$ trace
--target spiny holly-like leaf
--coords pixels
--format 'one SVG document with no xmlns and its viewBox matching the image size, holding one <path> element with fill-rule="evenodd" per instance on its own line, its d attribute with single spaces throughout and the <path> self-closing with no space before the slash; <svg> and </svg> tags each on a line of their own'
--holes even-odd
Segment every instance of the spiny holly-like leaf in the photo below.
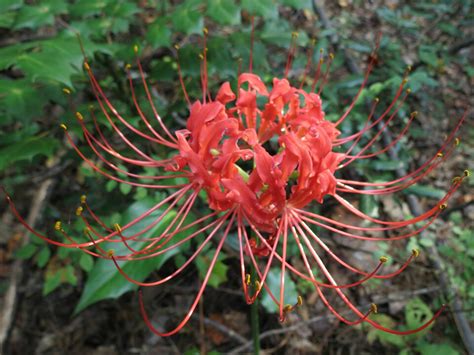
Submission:
<svg viewBox="0 0 474 355">
<path fill-rule="evenodd" d="M 201 33 L 204 26 L 204 20 L 201 11 L 202 2 L 193 0 L 189 1 L 189 0 L 177 7 L 171 17 L 174 26 L 177 31 L 182 32 L 186 34 Z"/>
<path fill-rule="evenodd" d="M 34 6 L 30 5 L 21 7 L 16 17 L 13 29 L 29 28 L 34 29 L 46 25 L 54 25 L 54 16 L 58 14 L 65 13 L 67 9 L 65 1 L 59 0 L 43 0 L 39 4 Z"/>
<path fill-rule="evenodd" d="M 0 149 L 0 171 L 4 170 L 5 168 L 18 161 L 25 160 L 30 160 L 39 155 L 51 156 L 58 147 L 59 145 L 58 141 L 52 138 L 38 137 L 32 137 Z"/>
<path fill-rule="evenodd" d="M 218 23 L 225 25 L 236 25 L 241 23 L 240 7 L 231 1 L 223 0 L 208 0 L 208 4 L 206 14 L 211 18 Z"/>
<path fill-rule="evenodd" d="M 267 18 L 278 18 L 278 7 L 275 1 L 271 0 L 242 0 L 242 7 L 246 10 L 251 14 L 261 16 Z"/>
</svg>

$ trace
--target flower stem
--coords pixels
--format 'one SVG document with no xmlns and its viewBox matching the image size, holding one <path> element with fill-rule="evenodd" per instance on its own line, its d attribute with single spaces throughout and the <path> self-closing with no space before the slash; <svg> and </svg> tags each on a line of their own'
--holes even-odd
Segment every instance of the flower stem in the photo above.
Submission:
<svg viewBox="0 0 474 355">
<path fill-rule="evenodd" d="M 251 330 L 253 342 L 253 351 L 254 355 L 259 355 L 260 353 L 260 342 L 259 335 L 260 337 L 259 320 L 259 315 L 258 311 L 259 301 L 257 297 L 254 302 L 251 305 Z M 254 279 L 258 276 L 254 268 L 252 268 L 251 275 L 252 273 L 251 278 Z"/>
</svg>

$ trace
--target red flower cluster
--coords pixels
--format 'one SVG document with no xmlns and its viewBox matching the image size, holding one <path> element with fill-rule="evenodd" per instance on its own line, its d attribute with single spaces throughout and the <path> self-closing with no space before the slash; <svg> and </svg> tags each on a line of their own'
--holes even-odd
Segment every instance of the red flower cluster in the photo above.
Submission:
<svg viewBox="0 0 474 355">
<path fill-rule="evenodd" d="M 356 286 L 371 278 L 388 279 L 401 273 L 418 254 L 416 250 L 397 271 L 387 274 L 378 273 L 388 258 L 384 257 L 369 271 L 343 261 L 310 226 L 322 227 L 339 236 L 370 241 L 400 240 L 414 236 L 428 227 L 446 206 L 447 200 L 458 188 L 469 172 L 455 178 L 445 196 L 422 215 L 401 221 L 384 221 L 365 215 L 341 194 L 361 194 L 378 195 L 398 192 L 418 182 L 450 156 L 459 141 L 456 135 L 466 116 L 461 119 L 432 158 L 405 176 L 392 181 L 374 183 L 336 178 L 336 172 L 356 160 L 371 158 L 387 151 L 406 133 L 416 113 L 412 114 L 405 127 L 388 146 L 371 153 L 366 152 L 396 116 L 408 93 L 404 79 L 391 104 L 376 118 L 377 99 L 373 105 L 365 126 L 357 133 L 342 138 L 337 128 L 348 116 L 365 86 L 374 63 L 370 62 L 360 90 L 347 110 L 334 124 L 326 120 L 319 93 L 327 79 L 327 72 L 321 73 L 322 55 L 313 76 L 313 84 L 310 90 L 303 89 L 311 68 L 311 52 L 302 82 L 298 88 L 291 85 L 287 77 L 296 46 L 293 40 L 284 78 L 274 78 L 271 90 L 252 69 L 239 75 L 235 92 L 228 82 L 223 83 L 213 99 L 207 88 L 207 49 L 202 53 L 202 99 L 191 104 L 178 63 L 181 84 L 190 110 L 186 128 L 172 133 L 164 124 L 155 107 L 139 59 L 136 64 L 158 128 L 153 127 L 137 100 L 131 75 L 129 79 L 133 103 L 148 132 L 140 131 L 123 118 L 106 96 L 86 60 L 84 65 L 102 112 L 116 133 L 136 156 L 120 153 L 103 133 L 93 111 L 91 115 L 96 132 L 89 131 L 80 112 L 76 114 L 86 141 L 105 170 L 83 154 L 63 124 L 67 139 L 80 156 L 97 172 L 113 180 L 134 186 L 174 191 L 141 216 L 123 226 L 108 226 L 91 210 L 84 196 L 76 213 L 87 225 L 86 234 L 90 240 L 79 243 L 65 232 L 59 221 L 54 228 L 68 240 L 62 243 L 36 232 L 20 216 L 7 194 L 7 200 L 13 212 L 32 233 L 53 244 L 70 248 L 79 248 L 95 257 L 110 259 L 127 279 L 141 286 L 157 286 L 172 279 L 188 266 L 211 240 L 218 245 L 202 284 L 186 316 L 172 331 L 162 333 L 155 329 L 149 320 L 140 295 L 141 309 L 146 323 L 155 334 L 166 336 L 177 333 L 189 320 L 203 293 L 219 254 L 231 231 L 236 229 L 240 254 L 242 285 L 247 302 L 252 303 L 264 288 L 279 308 L 281 319 L 303 301 L 299 296 L 295 305 L 285 305 L 284 295 L 286 271 L 311 282 L 325 305 L 341 321 L 348 324 L 369 323 L 378 329 L 395 334 L 411 334 L 426 328 L 440 314 L 440 310 L 420 328 L 407 331 L 389 330 L 368 317 L 377 310 L 375 305 L 363 314 L 342 290 Z M 131 279 L 120 267 L 120 261 L 149 259 L 167 252 L 205 233 L 206 237 L 184 264 L 171 274 L 155 282 L 141 282 Z M 304 209 L 313 203 L 322 204 L 328 196 L 334 199 L 350 213 L 376 225 L 368 227 L 337 221 Z M 145 140 L 170 148 L 175 153 L 170 158 L 158 160 L 143 151 L 123 132 L 123 128 Z M 338 284 L 321 257 L 324 253 L 338 265 L 361 277 L 358 281 L 348 284 Z M 207 205 L 213 211 L 191 222 L 185 221 L 200 192 L 205 192 Z M 280 292 L 275 296 L 265 282 L 274 262 L 281 267 Z M 326 295 L 328 291 L 334 292 L 354 314 L 353 320 L 346 318 L 330 303 Z M 165 212 L 141 231 L 132 235 L 126 235 L 126 230 L 159 209 Z M 142 235 L 163 220 L 170 211 L 177 211 L 162 233 L 145 240 Z M 150 176 L 133 173 L 120 168 L 117 162 L 139 167 L 156 168 L 156 175 Z M 289 260 L 287 253 L 288 238 L 293 238 L 299 250 L 300 269 Z M 100 246 L 105 242 L 123 243 L 129 252 L 120 256 Z M 401 233 L 391 238 L 368 237 L 361 232 L 395 231 L 399 229 Z M 355 154 L 351 154 L 363 136 L 374 127 L 378 132 Z M 183 177 L 186 181 L 179 185 L 163 182 Z M 315 266 L 326 280 L 318 281 L 313 272 Z M 248 264 L 257 272 L 253 281 L 247 270 Z M 190 230 L 187 238 L 175 239 L 176 234 Z M 142 248 L 132 248 L 129 241 L 142 242 Z M 334 148 L 349 145 L 343 153 L 336 153 Z M 319 82 L 319 92 L 314 92 Z"/>
</svg>

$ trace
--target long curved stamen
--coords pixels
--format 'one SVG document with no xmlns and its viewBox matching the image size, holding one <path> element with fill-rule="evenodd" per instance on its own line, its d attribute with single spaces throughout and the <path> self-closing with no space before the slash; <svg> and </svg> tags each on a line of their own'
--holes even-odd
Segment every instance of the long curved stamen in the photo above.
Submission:
<svg viewBox="0 0 474 355">
<path fill-rule="evenodd" d="M 210 263 L 209 269 L 205 276 L 201 286 L 197 294 L 195 299 L 183 320 L 172 330 L 167 332 L 161 332 L 156 329 L 151 323 L 146 312 L 141 291 L 139 293 L 139 300 L 141 312 L 145 322 L 150 330 L 155 334 L 161 336 L 170 336 L 177 333 L 188 321 L 191 317 L 206 287 L 216 262 L 219 254 L 229 233 L 230 228 L 233 222 L 235 216 L 235 212 L 234 212 L 228 225 L 216 249 L 216 251 Z"/>
</svg>

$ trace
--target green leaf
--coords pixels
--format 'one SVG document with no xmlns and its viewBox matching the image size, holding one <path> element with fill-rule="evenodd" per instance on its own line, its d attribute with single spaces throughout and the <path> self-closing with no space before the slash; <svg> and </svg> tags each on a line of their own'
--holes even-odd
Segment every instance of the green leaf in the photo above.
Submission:
<svg viewBox="0 0 474 355">
<path fill-rule="evenodd" d="M 241 23 L 240 7 L 231 1 L 225 0 L 208 0 L 208 4 L 206 14 L 215 21 L 220 24 L 225 25 L 237 25 Z"/>
<path fill-rule="evenodd" d="M 370 327 L 367 333 L 367 340 L 371 345 L 374 341 L 378 340 L 384 345 L 391 344 L 396 346 L 402 349 L 405 345 L 404 337 L 397 335 L 385 332 L 372 327 Z M 387 315 L 383 314 L 374 314 L 370 316 L 372 320 L 377 322 L 383 326 L 387 328 L 395 328 L 395 323 L 393 319 Z"/>
<path fill-rule="evenodd" d="M 415 184 L 415 185 L 410 186 L 403 190 L 404 193 L 411 194 L 415 194 L 419 196 L 439 199 L 443 198 L 446 194 L 444 190 L 432 187 L 433 186 Z"/>
<path fill-rule="evenodd" d="M 433 314 L 429 307 L 419 298 L 414 298 L 407 303 L 405 310 L 405 316 L 408 329 L 415 329 L 423 325 L 433 317 Z M 433 325 L 432 324 L 422 331 L 416 334 L 417 337 L 419 337 L 427 332 Z"/>
<path fill-rule="evenodd" d="M 227 281 L 227 276 L 228 266 L 223 263 L 224 256 L 220 253 L 217 259 L 209 279 L 207 284 L 217 289 L 223 282 Z M 202 253 L 195 259 L 195 263 L 197 267 L 201 280 L 203 280 L 210 267 L 211 261 L 215 253 L 215 249 L 214 248 Z"/>
<path fill-rule="evenodd" d="M 292 33 L 293 32 L 290 28 L 290 24 L 286 20 L 282 19 L 275 20 L 271 20 L 266 22 L 263 30 L 260 35 L 261 39 L 265 41 L 285 48 L 289 47 L 291 43 Z M 299 32 L 296 41 L 297 44 L 301 46 L 306 46 L 309 40 L 307 34 L 304 32 Z"/>
<path fill-rule="evenodd" d="M 120 183 L 119 186 L 119 188 L 122 194 L 127 195 L 129 194 L 132 189 L 132 186 L 128 184 L 122 183 Z"/>
<path fill-rule="evenodd" d="M 266 283 L 269 288 L 279 301 L 280 290 L 281 276 L 281 268 L 272 268 L 269 272 L 267 278 Z M 298 295 L 295 284 L 286 271 L 285 274 L 285 280 L 284 299 L 283 303 L 292 305 L 296 303 Z M 274 313 L 278 312 L 278 308 L 268 293 L 265 290 L 263 296 L 261 299 L 261 303 L 266 310 L 270 313 Z"/>
<path fill-rule="evenodd" d="M 38 267 L 43 268 L 48 262 L 50 258 L 51 254 L 51 250 L 46 246 L 44 246 L 40 251 L 37 256 L 37 263 Z"/>
<path fill-rule="evenodd" d="M 23 246 L 15 252 L 15 256 L 16 258 L 24 260 L 29 259 L 34 255 L 38 248 L 36 245 L 30 243 Z"/>
<path fill-rule="evenodd" d="M 82 269 L 86 272 L 88 273 L 92 270 L 94 263 L 93 257 L 91 255 L 84 253 L 83 253 L 80 258 L 79 260 L 79 264 Z"/>
<path fill-rule="evenodd" d="M 187 1 L 179 6 L 177 6 L 171 18 L 174 26 L 177 31 L 185 33 L 185 34 L 202 33 L 204 25 L 204 20 L 201 12 L 200 11 L 200 1 Z"/>
<path fill-rule="evenodd" d="M 281 0 L 281 3 L 284 5 L 292 7 L 295 9 L 301 10 L 302 9 L 310 9 L 312 8 L 312 4 L 311 0 Z"/>
<path fill-rule="evenodd" d="M 115 266 L 112 260 L 100 259 L 95 264 L 90 272 L 82 294 L 74 312 L 76 314 L 92 304 L 105 299 L 117 298 L 126 292 L 136 289 L 136 285 L 126 280 L 120 273 Z M 190 244 L 186 243 L 178 247 L 156 257 L 140 261 L 136 260 L 119 262 L 123 271 L 132 278 L 139 281 L 145 280 L 150 274 L 154 270 L 161 267 L 167 260 L 177 253 L 181 252 Z M 123 216 L 123 220 L 127 221 L 131 221 L 144 213 L 157 203 L 153 199 L 149 198 L 136 202 L 130 206 Z M 154 221 L 160 216 L 161 211 L 155 211 L 155 212 L 129 228 L 123 231 L 123 236 L 130 236 L 142 230 Z M 164 231 L 177 212 L 173 210 L 164 217 L 162 221 L 143 234 L 140 238 L 143 239 L 158 235 Z M 131 252 L 121 243 L 108 243 L 101 246 L 106 250 L 113 249 L 116 255 L 122 255 Z M 131 248 L 140 249 L 145 245 L 139 241 L 129 241 L 128 243 Z M 179 240 L 192 232 L 192 228 L 188 231 L 177 235 L 172 238 L 175 241 Z"/>
<path fill-rule="evenodd" d="M 0 171 L 4 170 L 5 168 L 18 161 L 23 160 L 30 160 L 39 155 L 45 155 L 49 157 L 55 152 L 59 145 L 58 141 L 52 138 L 36 137 L 32 137 L 20 142 L 8 146 L 4 148 L 0 149 Z"/>
<path fill-rule="evenodd" d="M 66 12 L 66 3 L 61 0 L 43 0 L 39 5 L 33 6 L 22 6 L 19 11 L 15 20 L 14 29 L 28 28 L 35 29 L 42 26 L 47 25 L 54 25 L 54 16 L 58 14 Z"/>
<path fill-rule="evenodd" d="M 417 345 L 417 349 L 420 353 L 420 355 L 459 355 L 462 353 L 459 351 L 450 344 L 448 343 L 431 344 L 429 343 L 424 343 Z"/>
<path fill-rule="evenodd" d="M 243 9 L 247 10 L 250 14 L 254 15 L 258 15 L 263 17 L 267 19 L 274 18 L 278 18 L 278 7 L 274 0 L 242 0 L 242 5 Z"/>
<path fill-rule="evenodd" d="M 61 269 L 54 272 L 46 272 L 45 281 L 43 285 L 43 296 L 47 295 L 53 291 L 62 284 L 62 269 Z"/>
<path fill-rule="evenodd" d="M 153 49 L 161 47 L 169 47 L 171 44 L 171 31 L 169 27 L 165 21 L 159 19 L 153 23 L 148 27 L 148 31 L 146 37 L 147 42 L 150 44 Z"/>
<path fill-rule="evenodd" d="M 10 10 L 14 10 L 19 8 L 23 6 L 23 0 L 2 0 L 0 3 L 0 12 L 4 12 Z"/>
<path fill-rule="evenodd" d="M 30 82 L 24 79 L 20 79 L 16 80 L 0 80 L 0 112 L 5 118 L 1 124 L 6 124 L 15 120 L 22 122 L 29 122 L 33 116 L 41 112 L 44 104 L 42 93 L 33 86 L 32 86 Z"/>
</svg>

